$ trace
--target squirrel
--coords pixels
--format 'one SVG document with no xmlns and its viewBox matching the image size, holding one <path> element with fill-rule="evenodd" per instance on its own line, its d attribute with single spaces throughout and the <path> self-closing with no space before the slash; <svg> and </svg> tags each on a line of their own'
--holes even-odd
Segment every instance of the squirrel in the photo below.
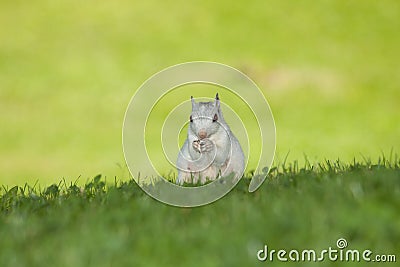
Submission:
<svg viewBox="0 0 400 267">
<path fill-rule="evenodd" d="M 245 160 L 243 151 L 239 142 L 230 129 L 224 118 L 221 110 L 219 97 L 217 92 L 215 101 L 207 102 L 195 102 L 193 95 L 191 98 L 192 108 L 187 137 L 179 153 L 177 161 L 178 176 L 176 180 L 177 184 L 181 185 L 185 183 L 198 183 L 203 184 L 209 181 L 213 181 L 220 177 L 225 177 L 233 174 L 233 181 L 237 181 L 242 177 L 245 167 Z"/>
</svg>

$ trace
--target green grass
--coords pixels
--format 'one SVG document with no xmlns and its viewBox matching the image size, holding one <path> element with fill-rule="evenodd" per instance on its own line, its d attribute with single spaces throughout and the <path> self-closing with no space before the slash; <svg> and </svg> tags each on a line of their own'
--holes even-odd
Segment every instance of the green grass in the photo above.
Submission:
<svg viewBox="0 0 400 267">
<path fill-rule="evenodd" d="M 158 202 L 143 193 L 133 181 L 106 181 L 97 176 L 82 187 L 62 182 L 41 189 L 36 185 L 26 185 L 22 187 L 2 188 L 0 195 L 0 266 L 266 266 L 285 266 L 289 263 L 269 262 L 257 263 L 255 253 L 266 244 L 272 249 L 313 249 L 320 250 L 335 246 L 337 238 L 346 238 L 350 249 L 369 249 L 378 254 L 395 254 L 399 261 L 400 217 L 398 210 L 400 205 L 400 162 L 398 158 L 388 160 L 383 158 L 376 162 L 367 161 L 346 163 L 329 161 L 316 165 L 307 164 L 302 168 L 296 163 L 283 163 L 273 169 L 260 189 L 253 194 L 247 193 L 248 179 L 242 180 L 237 187 L 225 197 L 213 204 L 197 208 L 176 208 Z M 327 260 L 314 266 L 337 266 Z M 362 266 L 354 263 L 348 263 L 344 266 Z M 372 266 L 383 266 L 378 264 L 368 263 Z M 384 266 L 396 266 L 392 262 Z"/>
</svg>

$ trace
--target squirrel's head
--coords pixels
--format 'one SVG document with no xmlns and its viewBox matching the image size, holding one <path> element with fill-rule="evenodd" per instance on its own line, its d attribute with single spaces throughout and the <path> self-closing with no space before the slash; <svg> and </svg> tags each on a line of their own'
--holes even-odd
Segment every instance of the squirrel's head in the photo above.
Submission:
<svg viewBox="0 0 400 267">
<path fill-rule="evenodd" d="M 219 97 L 217 93 L 214 101 L 208 102 L 196 102 L 191 96 L 192 107 L 192 111 L 190 117 L 190 124 L 189 126 L 192 132 L 200 139 L 208 138 L 220 130 L 222 128 L 227 126 L 223 118 L 222 113 L 220 107 L 220 102 Z"/>
</svg>

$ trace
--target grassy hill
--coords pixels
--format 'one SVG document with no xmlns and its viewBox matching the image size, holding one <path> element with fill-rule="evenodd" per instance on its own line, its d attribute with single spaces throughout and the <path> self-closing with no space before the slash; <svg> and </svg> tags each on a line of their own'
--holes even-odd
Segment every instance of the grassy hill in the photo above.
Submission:
<svg viewBox="0 0 400 267">
<path fill-rule="evenodd" d="M 400 162 L 392 160 L 391 164 L 387 161 L 381 161 L 377 164 L 328 162 L 315 166 L 298 167 L 294 164 L 287 164 L 273 170 L 266 181 L 259 190 L 252 194 L 247 192 L 248 179 L 244 179 L 225 197 L 215 203 L 198 208 L 178 208 L 159 203 L 143 193 L 133 181 L 107 183 L 98 176 L 81 188 L 63 183 L 40 189 L 31 185 L 4 189 L 0 192 L 0 266 L 7 266 L 264 266 L 287 266 L 287 262 L 274 261 L 258 262 L 256 253 L 266 245 L 271 249 L 299 250 L 314 249 L 318 252 L 329 247 L 336 249 L 336 241 L 343 237 L 348 243 L 347 249 L 370 250 L 376 255 L 395 255 L 399 259 L 400 218 L 398 210 L 400 197 Z M 326 258 L 323 262 L 305 264 L 319 266 L 358 266 L 366 262 L 333 262 Z M 383 266 L 382 263 L 368 262 L 372 266 Z M 396 266 L 396 263 L 385 263 L 384 266 Z"/>
</svg>

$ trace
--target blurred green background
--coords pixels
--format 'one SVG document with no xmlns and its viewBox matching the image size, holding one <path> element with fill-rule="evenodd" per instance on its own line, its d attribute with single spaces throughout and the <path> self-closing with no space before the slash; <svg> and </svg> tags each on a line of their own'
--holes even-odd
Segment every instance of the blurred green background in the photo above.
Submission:
<svg viewBox="0 0 400 267">
<path fill-rule="evenodd" d="M 288 160 L 302 160 L 305 153 L 311 161 L 339 158 L 344 161 L 364 156 L 376 158 L 383 153 L 399 152 L 400 120 L 399 112 L 400 88 L 400 2 L 395 0 L 373 1 L 217 1 L 179 1 L 39 1 L 1 0 L 0 8 L 0 184 L 20 184 L 37 181 L 45 185 L 63 178 L 71 182 L 79 178 L 83 181 L 100 172 L 111 180 L 128 178 L 122 153 L 121 130 L 125 110 L 134 92 L 148 77 L 166 67 L 186 61 L 207 60 L 224 63 L 243 71 L 259 85 L 269 102 L 275 117 L 277 132 L 277 161 L 282 160 L 290 150 Z"/>
</svg>

